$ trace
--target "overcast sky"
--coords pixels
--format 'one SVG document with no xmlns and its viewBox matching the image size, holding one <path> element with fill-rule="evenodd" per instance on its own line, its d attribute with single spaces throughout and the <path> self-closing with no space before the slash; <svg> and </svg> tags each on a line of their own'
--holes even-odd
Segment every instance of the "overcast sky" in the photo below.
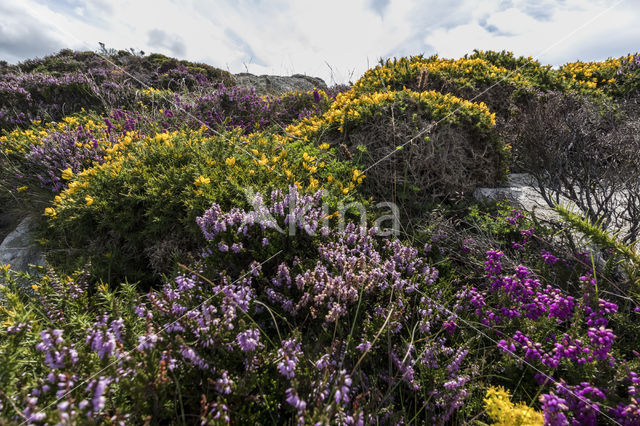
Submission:
<svg viewBox="0 0 640 426">
<path fill-rule="evenodd" d="M 543 63 L 556 65 L 575 60 L 600 60 L 640 51 L 640 0 L 630 0 L 312 0 L 0 0 L 0 59 L 13 63 L 29 58 L 41 57 L 64 48 L 96 50 L 99 42 L 116 49 L 133 48 L 147 52 L 158 52 L 179 58 L 208 63 L 235 72 L 286 75 L 300 73 L 322 77 L 328 83 L 355 80 L 380 58 L 419 54 L 459 57 L 475 49 L 510 50 L 519 55 L 538 57 Z"/>
</svg>

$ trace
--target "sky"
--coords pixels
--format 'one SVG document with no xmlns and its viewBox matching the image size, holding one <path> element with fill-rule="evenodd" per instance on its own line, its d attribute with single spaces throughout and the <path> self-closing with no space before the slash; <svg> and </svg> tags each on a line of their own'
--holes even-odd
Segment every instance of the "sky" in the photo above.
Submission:
<svg viewBox="0 0 640 426">
<path fill-rule="evenodd" d="M 54 53 L 63 48 L 97 51 L 100 41 L 108 48 L 141 50 L 209 64 L 237 73 L 288 75 L 297 73 L 320 77 L 329 84 L 353 82 L 367 69 L 383 58 L 422 54 L 456 58 L 476 50 L 509 50 L 518 55 L 532 56 L 546 64 L 557 65 L 576 60 L 601 60 L 640 51 L 640 1 L 636 0 L 273 0 L 0 0 L 0 59 L 12 63 Z"/>
</svg>

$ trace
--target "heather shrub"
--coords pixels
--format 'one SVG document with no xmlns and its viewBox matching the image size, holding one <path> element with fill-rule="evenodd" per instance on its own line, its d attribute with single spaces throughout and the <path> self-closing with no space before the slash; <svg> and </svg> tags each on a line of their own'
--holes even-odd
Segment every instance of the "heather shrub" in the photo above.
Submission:
<svg viewBox="0 0 640 426">
<path fill-rule="evenodd" d="M 52 206 L 44 210 L 50 219 L 50 227 L 47 233 L 48 246 L 59 260 L 65 260 L 70 255 L 95 258 L 92 262 L 102 279 L 128 277 L 131 281 L 144 280 L 147 285 L 154 279 L 153 273 L 165 272 L 172 265 L 167 261 L 175 254 L 184 255 L 195 248 L 198 236 L 195 218 L 214 200 L 225 208 L 247 205 L 245 190 L 264 191 L 296 185 L 303 191 L 327 190 L 327 200 L 336 199 L 338 195 L 348 198 L 356 183 L 352 179 L 353 171 L 348 162 L 337 161 L 330 150 L 292 141 L 273 134 L 259 133 L 246 136 L 237 131 L 208 136 L 201 130 L 154 134 L 150 136 L 122 135 L 114 145 L 106 151 L 103 163 L 76 173 L 69 173 L 67 188 L 56 197 Z"/>
<path fill-rule="evenodd" d="M 4 184 L 21 193 L 27 198 L 36 198 L 37 190 L 42 190 L 52 197 L 51 193 L 58 193 L 66 186 L 65 173 L 76 173 L 103 162 L 108 150 L 115 142 L 115 136 L 110 133 L 109 128 L 98 115 L 85 115 L 67 116 L 57 124 L 43 124 L 36 122 L 27 130 L 15 130 L 0 137 L 0 147 L 3 155 L 0 160 L 4 170 L 3 177 Z"/>
<path fill-rule="evenodd" d="M 559 232 L 552 224 L 546 225 L 519 211 L 503 207 L 488 214 L 472 208 L 467 217 L 434 217 L 428 230 L 425 248 L 430 263 L 439 265 L 440 274 L 454 289 L 467 282 L 455 297 L 466 309 L 457 324 L 474 328 L 503 353 L 492 363 L 488 354 L 483 355 L 488 363 L 485 374 L 493 371 L 506 381 L 496 383 L 512 390 L 517 400 L 531 402 L 531 395 L 540 395 L 539 402 L 547 423 L 556 418 L 563 418 L 570 424 L 594 424 L 612 419 L 623 424 L 632 424 L 638 419 L 632 392 L 621 391 L 623 384 L 633 380 L 638 365 L 633 348 L 637 345 L 636 325 L 630 323 L 639 310 L 633 298 L 636 291 L 625 291 L 627 284 L 603 265 L 597 264 L 587 246 L 574 246 L 572 239 L 558 238 Z M 441 282 L 442 289 L 450 287 Z"/>
<path fill-rule="evenodd" d="M 472 372 L 465 347 L 454 349 L 452 337 L 437 331 L 449 315 L 420 294 L 431 292 L 438 273 L 419 257 L 416 250 L 399 242 L 374 238 L 377 231 L 349 225 L 343 232 L 310 228 L 322 214 L 318 195 L 309 201 L 294 228 L 314 242 L 307 247 L 309 257 L 300 259 L 298 250 L 285 250 L 282 256 L 262 264 L 254 260 L 246 270 L 229 273 L 196 265 L 145 296 L 136 296 L 131 286 L 124 284 L 116 294 L 102 286 L 89 298 L 83 272 L 64 279 L 51 272 L 29 291 L 45 308 L 34 312 L 24 306 L 27 291 L 16 285 L 12 272 L 4 271 L 2 293 L 11 310 L 2 310 L 2 345 L 13 350 L 0 352 L 11 360 L 9 375 L 2 375 L 3 389 L 17 397 L 2 406 L 7 419 L 22 417 L 30 421 L 82 419 L 132 421 L 149 417 L 158 422 L 176 418 L 201 418 L 203 422 L 284 422 L 393 423 L 415 419 L 448 420 L 465 401 Z M 262 223 L 241 224 L 235 218 L 241 211 L 222 212 L 217 204 L 211 207 L 219 216 L 206 212 L 200 223 L 213 250 L 232 235 L 243 243 L 254 244 L 254 233 L 262 233 L 268 244 L 283 245 L 277 240 L 289 237 Z M 294 189 L 268 197 L 277 224 L 285 227 L 289 211 L 281 212 L 277 204 L 298 193 Z M 220 221 L 230 225 L 224 232 L 214 233 Z M 378 359 L 388 360 L 389 369 L 379 370 Z M 24 380 L 17 379 L 18 368 L 27 373 Z M 211 255 L 205 254 L 204 263 L 210 265 Z M 234 254 L 242 256 L 245 246 Z"/>
<path fill-rule="evenodd" d="M 239 86 L 226 87 L 220 84 L 215 90 L 206 92 L 192 101 L 186 100 L 162 93 L 152 92 L 153 98 L 159 100 L 166 109 L 161 111 L 157 121 L 161 128 L 176 130 L 184 128 L 197 129 L 204 126 L 214 129 L 222 128 L 229 129 L 240 128 L 249 133 L 254 131 L 271 129 L 277 131 L 301 119 L 316 115 L 320 115 L 327 111 L 333 100 L 325 92 L 318 90 L 307 92 L 294 92 L 286 93 L 278 97 L 260 96 L 252 89 Z"/>
<path fill-rule="evenodd" d="M 497 225 L 476 212 L 474 218 L 520 238 L 510 251 L 489 250 L 482 257 L 475 248 L 462 259 L 472 265 L 477 254 L 482 263 L 455 282 L 440 279 L 429 258 L 446 240 L 434 239 L 424 253 L 397 240 L 376 238 L 377 230 L 348 225 L 344 230 L 333 230 L 331 221 L 325 223 L 320 194 L 301 195 L 294 186 L 286 191 L 275 190 L 270 196 L 256 194 L 258 210 L 224 209 L 215 202 L 196 220 L 204 237 L 202 257 L 144 296 L 125 283 L 114 293 L 105 285 L 92 290 L 85 270 L 64 277 L 51 270 L 43 278 L 26 277 L 34 286 L 18 285 L 16 274 L 3 267 L 0 290 L 4 308 L 0 313 L 0 357 L 7 368 L 2 376 L 4 418 L 43 421 L 85 419 L 135 422 L 145 418 L 157 420 L 200 418 L 203 422 L 348 423 L 439 423 L 468 421 L 487 407 L 487 420 L 528 419 L 539 425 L 539 410 L 545 419 L 587 424 L 611 420 L 628 425 L 637 421 L 636 392 L 638 362 L 634 353 L 623 351 L 626 336 L 616 319 L 631 307 L 605 301 L 593 274 L 580 275 L 580 287 L 522 265 L 508 267 L 505 258 L 532 251 L 537 231 L 528 228 L 530 221 L 519 211 L 505 212 Z M 549 253 L 540 254 L 545 264 L 559 270 L 567 263 Z M 294 235 L 277 231 L 293 223 Z M 265 260 L 254 257 L 271 251 L 275 254 Z M 508 386 L 512 392 L 496 391 L 494 386 Z"/>
<path fill-rule="evenodd" d="M 111 78 L 120 78 L 131 80 L 130 74 L 136 79 L 130 82 L 139 90 L 150 86 L 160 89 L 192 89 L 197 86 L 208 85 L 214 86 L 221 82 L 227 84 L 232 82 L 231 75 L 227 72 L 206 64 L 200 64 L 168 57 L 161 54 L 140 55 L 133 52 L 123 51 L 112 52 L 105 50 L 99 54 L 88 51 L 74 51 L 65 48 L 56 54 L 37 59 L 27 60 L 16 66 L 21 72 L 32 73 L 45 73 L 57 76 L 62 76 L 72 73 L 83 73 L 94 74 L 103 70 L 111 74 Z"/>
<path fill-rule="evenodd" d="M 55 121 L 84 109 L 99 112 L 106 112 L 112 107 L 131 107 L 141 100 L 139 91 L 151 87 L 161 90 L 188 91 L 196 88 L 213 87 L 221 83 L 232 84 L 231 75 L 226 72 L 207 65 L 180 61 L 157 54 L 146 56 L 140 56 L 127 53 L 101 56 L 91 52 L 74 52 L 68 49 L 42 59 L 30 60 L 8 69 L 0 83 L 0 129 L 10 129 L 28 126 L 35 120 Z"/>
<path fill-rule="evenodd" d="M 320 117 L 311 117 L 287 128 L 287 133 L 295 138 L 342 147 L 343 156 L 353 158 L 361 164 L 368 177 L 363 188 L 368 194 L 389 200 L 442 199 L 459 194 L 467 194 L 479 185 L 494 185 L 504 177 L 509 153 L 493 131 L 494 117 L 483 104 L 475 104 L 447 94 L 405 91 L 359 95 L 353 90 L 339 95 L 326 113 Z"/>
<path fill-rule="evenodd" d="M 102 110 L 102 105 L 89 80 L 84 76 L 76 74 L 59 77 L 50 76 L 45 74 L 16 74 L 9 78 L 5 77 L 0 84 L 0 129 L 10 129 L 16 126 L 30 125 L 33 120 L 57 120 L 68 114 L 79 111 L 81 108 Z"/>
</svg>

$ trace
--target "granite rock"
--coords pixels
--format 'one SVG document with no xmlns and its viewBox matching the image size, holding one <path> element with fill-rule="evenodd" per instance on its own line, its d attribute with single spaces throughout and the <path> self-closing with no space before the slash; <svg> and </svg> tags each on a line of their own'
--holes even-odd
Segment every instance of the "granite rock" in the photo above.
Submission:
<svg viewBox="0 0 640 426">
<path fill-rule="evenodd" d="M 37 224 L 36 218 L 32 216 L 26 216 L 18 225 L 15 229 L 6 236 L 0 245 L 0 265 L 10 264 L 12 269 L 16 271 L 27 271 L 30 265 L 44 266 L 45 264 L 43 253 L 38 243 L 34 241 Z"/>
</svg>

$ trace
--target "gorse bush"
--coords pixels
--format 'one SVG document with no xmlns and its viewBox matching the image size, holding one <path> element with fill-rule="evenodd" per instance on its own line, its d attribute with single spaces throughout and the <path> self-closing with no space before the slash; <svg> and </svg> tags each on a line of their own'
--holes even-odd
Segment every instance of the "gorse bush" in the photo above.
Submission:
<svg viewBox="0 0 640 426">
<path fill-rule="evenodd" d="M 303 191 L 328 190 L 328 198 L 345 197 L 354 188 L 353 171 L 347 162 L 338 162 L 330 150 L 288 140 L 277 135 L 258 133 L 246 136 L 237 131 L 209 137 L 201 131 L 181 131 L 138 138 L 128 133 L 120 137 L 117 143 L 105 151 L 104 161 L 77 173 L 68 173 L 66 189 L 56 196 L 53 204 L 45 213 L 52 220 L 47 244 L 53 250 L 62 250 L 64 256 L 68 253 L 97 256 L 93 266 L 104 265 L 113 278 L 126 276 L 133 280 L 150 280 L 152 272 L 164 271 L 171 252 L 193 250 L 196 237 L 195 217 L 214 201 L 226 208 L 247 205 L 246 190 L 264 191 L 296 185 Z"/>
<path fill-rule="evenodd" d="M 508 54 L 484 54 L 479 52 L 473 55 L 456 60 L 440 58 L 436 55 L 428 58 L 420 56 L 386 60 L 376 67 L 366 71 L 362 78 L 354 84 L 354 89 L 360 93 L 369 93 L 377 91 L 399 90 L 405 87 L 415 91 L 435 90 L 486 104 L 501 117 L 507 117 L 512 104 L 512 99 L 515 94 L 530 93 L 534 91 L 561 88 L 562 84 L 550 66 L 542 66 L 533 60 L 517 59 Z"/>
<path fill-rule="evenodd" d="M 311 117 L 287 128 L 287 133 L 295 138 L 342 147 L 368 171 L 365 187 L 369 194 L 385 197 L 392 200 L 399 198 L 406 200 L 416 196 L 426 196 L 432 199 L 445 198 L 460 193 L 468 193 L 478 185 L 494 185 L 502 179 L 507 169 L 509 152 L 493 131 L 495 117 L 484 104 L 476 104 L 448 94 L 444 95 L 434 91 L 421 92 L 401 91 L 358 95 L 356 90 L 339 94 L 325 115 Z"/>
<path fill-rule="evenodd" d="M 510 399 L 510 394 L 502 388 L 496 388 L 490 387 L 484 400 L 488 414 L 494 422 L 494 425 L 506 426 L 511 425 L 534 426 L 544 424 L 544 419 L 541 413 L 532 408 L 521 403 L 517 404 L 513 404 Z"/>
</svg>

